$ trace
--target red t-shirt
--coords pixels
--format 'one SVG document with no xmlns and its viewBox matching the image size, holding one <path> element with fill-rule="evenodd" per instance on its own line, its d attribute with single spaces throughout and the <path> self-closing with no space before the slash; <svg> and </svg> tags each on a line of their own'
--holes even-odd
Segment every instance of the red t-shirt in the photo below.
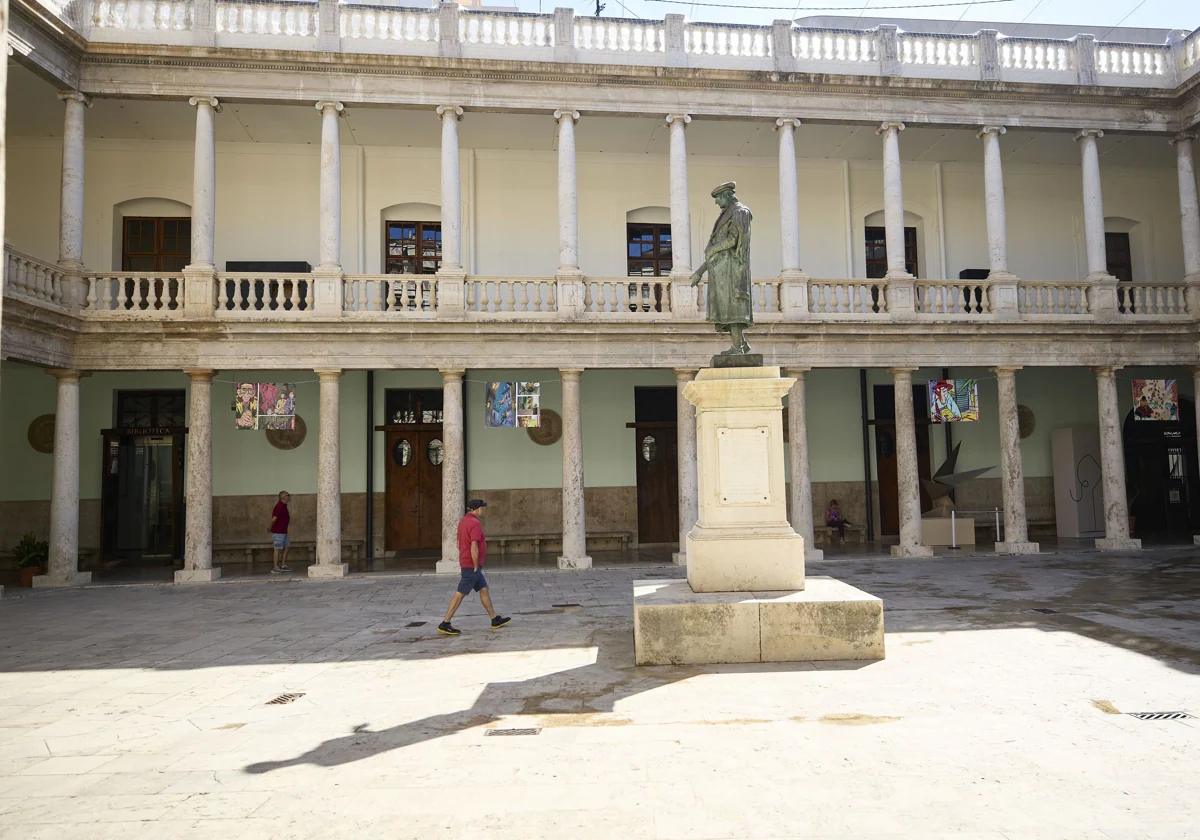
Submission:
<svg viewBox="0 0 1200 840">
<path fill-rule="evenodd" d="M 274 508 L 272 515 L 275 519 L 275 521 L 270 528 L 271 533 L 287 534 L 288 530 L 290 518 L 288 507 L 284 502 L 279 501 Z"/>
<path fill-rule="evenodd" d="M 479 542 L 478 557 L 478 565 L 482 567 L 485 559 L 487 545 L 483 529 L 479 518 L 473 514 L 465 514 L 459 522 L 457 532 L 457 539 L 460 557 L 460 568 L 472 568 L 471 546 L 472 542 Z"/>
</svg>

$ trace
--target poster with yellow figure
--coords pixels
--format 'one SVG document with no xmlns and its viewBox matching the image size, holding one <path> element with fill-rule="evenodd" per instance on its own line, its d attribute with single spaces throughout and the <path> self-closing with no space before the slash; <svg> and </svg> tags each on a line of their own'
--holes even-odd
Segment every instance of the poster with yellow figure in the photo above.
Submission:
<svg viewBox="0 0 1200 840">
<path fill-rule="evenodd" d="M 954 380 L 939 380 L 929 381 L 929 400 L 932 423 L 961 422 L 977 422 L 979 418 L 978 382 L 974 379 Z"/>
</svg>

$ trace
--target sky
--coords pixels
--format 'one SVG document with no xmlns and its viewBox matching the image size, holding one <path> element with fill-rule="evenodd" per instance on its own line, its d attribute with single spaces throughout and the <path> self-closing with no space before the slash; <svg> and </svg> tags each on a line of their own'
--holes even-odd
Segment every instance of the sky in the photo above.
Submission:
<svg viewBox="0 0 1200 840">
<path fill-rule="evenodd" d="M 690 20 L 767 25 L 774 20 L 822 15 L 842 15 L 951 20 L 984 21 L 1013 24 L 1002 28 L 1008 34 L 1021 34 L 1012 32 L 1017 23 L 1075 24 L 1102 39 L 1105 29 L 1116 26 L 1193 30 L 1200 26 L 1200 0 L 1004 0 L 1000 2 L 979 0 L 932 8 L 883 8 L 905 4 L 920 6 L 948 0 L 799 0 L 705 0 L 674 2 L 655 0 L 600 0 L 606 4 L 603 16 L 661 19 L 668 13 L 685 14 Z M 491 2 L 519 5 L 521 11 L 550 13 L 555 6 L 573 6 L 579 15 L 595 15 L 595 0 L 491 0 Z M 719 4 L 753 6 L 749 9 L 718 8 Z M 817 10 L 816 7 L 836 7 L 830 10 Z"/>
</svg>

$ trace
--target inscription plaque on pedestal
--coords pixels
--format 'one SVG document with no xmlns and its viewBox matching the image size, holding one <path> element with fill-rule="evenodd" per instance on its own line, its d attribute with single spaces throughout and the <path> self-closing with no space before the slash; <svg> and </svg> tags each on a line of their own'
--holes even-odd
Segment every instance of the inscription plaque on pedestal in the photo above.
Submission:
<svg viewBox="0 0 1200 840">
<path fill-rule="evenodd" d="M 768 432 L 766 427 L 732 429 L 724 428 L 718 430 L 718 455 L 719 485 L 722 502 L 727 504 L 750 503 L 762 504 L 770 501 L 770 486 Z"/>
</svg>

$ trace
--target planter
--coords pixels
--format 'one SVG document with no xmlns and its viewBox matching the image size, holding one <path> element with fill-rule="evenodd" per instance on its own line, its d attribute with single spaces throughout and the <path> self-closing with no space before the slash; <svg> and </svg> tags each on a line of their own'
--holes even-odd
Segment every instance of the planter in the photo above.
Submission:
<svg viewBox="0 0 1200 840">
<path fill-rule="evenodd" d="M 41 575 L 45 572 L 41 567 L 24 567 L 20 569 L 20 586 L 25 587 L 32 587 L 33 583 L 33 577 Z"/>
</svg>

